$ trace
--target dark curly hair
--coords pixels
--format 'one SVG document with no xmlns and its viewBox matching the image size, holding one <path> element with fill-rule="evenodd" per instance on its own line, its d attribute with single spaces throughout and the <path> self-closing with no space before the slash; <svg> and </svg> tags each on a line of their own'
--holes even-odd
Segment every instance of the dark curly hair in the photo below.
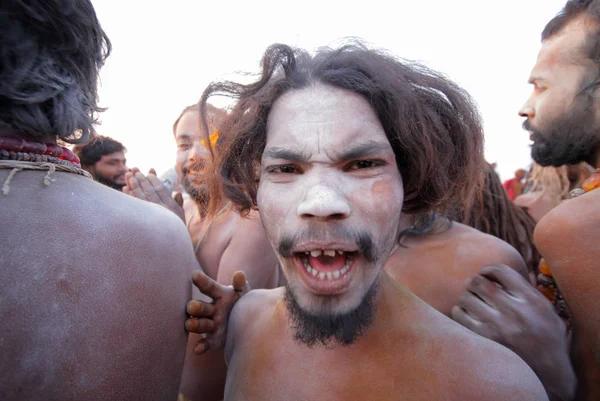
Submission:
<svg viewBox="0 0 600 401">
<path fill-rule="evenodd" d="M 381 51 L 370 49 L 359 42 L 354 41 L 338 49 L 322 48 L 313 56 L 305 51 L 280 44 L 273 45 L 266 50 L 262 60 L 262 73 L 256 82 L 246 85 L 228 81 L 213 83 L 207 87 L 200 101 L 203 119 L 208 98 L 216 95 L 227 96 L 238 100 L 221 128 L 227 140 L 217 156 L 216 169 L 226 195 L 243 215 L 256 207 L 257 171 L 266 142 L 267 119 L 274 102 L 285 93 L 320 83 L 356 93 L 368 101 L 380 120 L 395 154 L 405 189 L 404 211 L 415 212 L 434 210 L 444 210 L 459 199 L 468 199 L 480 181 L 483 149 L 483 136 L 479 114 L 471 98 L 465 91 L 443 76 L 421 65 L 397 59 Z M 211 198 L 210 213 L 220 208 L 222 200 Z"/>
<path fill-rule="evenodd" d="M 97 121 L 97 114 L 103 110 L 97 104 L 97 83 L 99 70 L 110 52 L 111 44 L 100 25 L 90 0 L 12 0 L 0 2 L 0 134 L 15 134 L 37 140 L 51 135 L 69 143 L 79 143 L 88 140 L 94 133 L 94 125 Z"/>
<path fill-rule="evenodd" d="M 82 166 L 94 166 L 103 156 L 118 152 L 125 152 L 126 149 L 122 143 L 109 137 L 99 135 L 95 135 L 92 140 L 84 144 L 79 144 L 73 147 L 73 152 L 79 157 Z"/>
<path fill-rule="evenodd" d="M 494 170 L 492 166 L 486 163 L 484 167 L 485 174 L 484 185 L 475 195 L 470 205 L 458 205 L 447 215 L 453 220 L 472 227 L 482 232 L 499 238 L 511 245 L 518 251 L 527 264 L 528 270 L 537 276 L 538 272 L 538 265 L 541 257 L 533 241 L 533 234 L 536 224 L 535 220 L 529 215 L 525 209 L 515 205 L 508 196 L 499 177 Z"/>
</svg>

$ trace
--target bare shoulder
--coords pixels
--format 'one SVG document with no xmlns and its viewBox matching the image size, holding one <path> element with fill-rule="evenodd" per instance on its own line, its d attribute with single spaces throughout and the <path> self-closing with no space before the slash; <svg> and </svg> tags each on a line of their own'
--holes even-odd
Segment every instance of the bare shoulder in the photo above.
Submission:
<svg viewBox="0 0 600 401">
<path fill-rule="evenodd" d="M 236 343 L 239 341 L 239 336 L 250 336 L 256 329 L 262 325 L 263 319 L 272 316 L 278 301 L 282 298 L 283 288 L 278 288 L 274 289 L 265 289 L 251 290 L 237 301 L 233 308 L 229 317 L 226 343 L 225 346 L 225 354 L 228 361 L 234 351 Z"/>
<path fill-rule="evenodd" d="M 571 200 L 565 201 L 551 211 L 542 218 L 537 225 L 534 234 L 534 239 L 540 250 L 543 255 L 568 248 L 572 246 L 585 246 L 584 242 L 589 241 L 594 242 L 600 235 L 600 212 L 599 214 L 600 191 L 593 191 L 589 193 Z M 577 241 L 572 240 L 577 237 Z"/>
<path fill-rule="evenodd" d="M 237 226 L 249 230 L 257 230 L 264 231 L 263 228 L 261 218 L 259 212 L 252 209 L 246 216 L 242 216 L 237 213 L 234 214 L 237 216 Z"/>
<path fill-rule="evenodd" d="M 142 248 L 150 246 L 157 246 L 170 253 L 176 253 L 191 244 L 191 240 L 184 224 L 177 216 L 165 208 L 155 204 L 137 199 L 114 190 L 101 188 L 104 207 L 98 211 L 102 215 L 101 224 L 110 225 L 119 237 L 129 237 L 128 242 Z"/>
<path fill-rule="evenodd" d="M 435 328 L 435 341 L 440 342 L 444 350 L 443 359 L 451 368 L 446 370 L 444 374 L 448 375 L 447 380 L 452 392 L 462 396 L 457 399 L 474 400 L 486 400 L 503 401 L 507 400 L 538 401 L 544 401 L 548 399 L 543 386 L 536 375 L 522 359 L 506 347 L 480 336 L 470 331 L 451 320 L 447 319 L 443 322 L 438 322 Z"/>
<path fill-rule="evenodd" d="M 469 364 L 477 380 L 468 390 L 472 395 L 464 399 L 509 400 L 526 400 L 537 401 L 547 400 L 546 391 L 537 376 L 525 362 L 513 352 L 499 344 L 481 337 L 468 341 Z"/>
<path fill-rule="evenodd" d="M 232 236 L 219 262 L 218 281 L 228 283 L 235 272 L 243 269 L 252 288 L 272 288 L 277 286 L 279 282 L 279 265 L 274 251 L 264 229 L 258 212 L 253 211 L 246 217 L 242 217 L 238 213 L 230 212 L 236 215 Z"/>
<path fill-rule="evenodd" d="M 499 238 L 484 233 L 473 228 L 457 222 L 453 222 L 451 227 L 448 231 L 447 240 L 452 242 L 456 250 L 455 256 L 460 261 L 463 266 L 473 266 L 477 271 L 482 267 L 494 264 L 503 264 L 511 267 L 519 272 L 525 277 L 527 277 L 527 270 L 526 265 L 522 257 L 514 247 Z"/>
</svg>

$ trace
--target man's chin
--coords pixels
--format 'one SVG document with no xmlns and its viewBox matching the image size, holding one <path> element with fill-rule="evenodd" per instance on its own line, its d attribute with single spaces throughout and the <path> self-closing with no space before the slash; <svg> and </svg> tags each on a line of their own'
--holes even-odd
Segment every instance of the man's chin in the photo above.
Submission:
<svg viewBox="0 0 600 401">
<path fill-rule="evenodd" d="M 532 159 L 538 164 L 544 167 L 560 167 L 566 165 L 573 165 L 584 161 L 588 161 L 590 155 L 590 151 L 585 149 L 578 149 L 568 148 L 561 152 L 558 151 L 557 148 L 552 148 L 549 144 L 536 142 L 532 146 L 531 153 Z"/>
<path fill-rule="evenodd" d="M 287 283 L 284 292 L 284 300 L 296 341 L 310 347 L 320 344 L 326 346 L 337 343 L 346 346 L 355 343 L 357 339 L 365 333 L 372 323 L 375 310 L 375 303 L 378 287 L 377 280 L 365 294 L 357 307 L 350 310 L 343 305 L 344 301 L 337 296 L 314 296 L 318 299 L 313 303 L 313 310 L 309 311 L 299 303 L 291 286 Z"/>
</svg>

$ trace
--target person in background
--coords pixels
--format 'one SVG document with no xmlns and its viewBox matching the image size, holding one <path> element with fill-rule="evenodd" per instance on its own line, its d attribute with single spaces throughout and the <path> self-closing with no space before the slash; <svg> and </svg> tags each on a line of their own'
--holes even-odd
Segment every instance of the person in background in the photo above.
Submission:
<svg viewBox="0 0 600 401">
<path fill-rule="evenodd" d="M 510 199 L 513 200 L 522 193 L 523 189 L 523 181 L 526 174 L 526 170 L 522 169 L 518 169 L 515 173 L 514 177 L 504 182 L 503 185 Z"/>
<path fill-rule="evenodd" d="M 533 165 L 527 180 L 525 192 L 514 200 L 515 205 L 525 208 L 534 220 L 538 221 L 551 210 L 569 197 L 570 192 L 574 189 L 580 187 L 582 182 L 591 175 L 589 166 L 586 162 L 575 165 L 566 165 L 558 167 L 550 166 L 545 167 L 535 163 Z"/>
<path fill-rule="evenodd" d="M 125 156 L 126 150 L 122 143 L 109 137 L 97 135 L 89 142 L 84 144 L 79 144 L 74 146 L 73 151 L 81 161 L 82 168 L 90 173 L 95 180 L 111 188 L 121 191 L 126 184 L 125 175 L 129 170 L 127 166 L 127 161 Z"/>
<path fill-rule="evenodd" d="M 199 105 L 191 105 L 183 110 L 173 125 L 173 133 L 177 148 L 175 172 L 177 176 L 177 182 L 185 192 L 180 196 L 176 192 L 174 201 L 171 191 L 156 176 L 153 171 L 146 176 L 136 169 L 127 174 L 128 185 L 124 188 L 124 192 L 138 198 L 162 205 L 177 214 L 186 224 L 195 249 L 196 255 L 202 269 L 208 276 L 222 284 L 231 284 L 234 272 L 241 271 L 245 273 L 251 287 L 257 289 L 278 287 L 282 278 L 277 260 L 265 233 L 259 213 L 255 211 L 243 216 L 232 208 L 229 199 L 225 198 L 219 185 L 206 185 L 206 175 L 211 173 L 212 160 L 210 146 L 217 154 L 225 139 L 219 130 L 220 123 L 227 115 L 225 111 L 207 104 L 208 127 L 201 126 Z M 222 400 L 226 371 L 225 359 L 222 353 L 208 354 L 198 357 L 192 353 L 199 336 L 191 334 L 188 344 L 188 354 L 184 367 L 180 391 L 181 397 L 186 400 L 197 401 Z M 217 211 L 212 215 L 208 213 L 208 203 L 219 198 Z"/>
</svg>

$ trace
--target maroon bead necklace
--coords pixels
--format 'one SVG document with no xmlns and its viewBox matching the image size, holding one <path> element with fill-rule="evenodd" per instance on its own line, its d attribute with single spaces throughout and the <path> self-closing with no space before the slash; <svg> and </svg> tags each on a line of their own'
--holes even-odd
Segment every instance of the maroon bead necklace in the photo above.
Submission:
<svg viewBox="0 0 600 401">
<path fill-rule="evenodd" d="M 49 163 L 67 166 L 81 167 L 79 158 L 69 149 L 53 143 L 45 143 L 29 141 L 21 138 L 7 137 L 0 136 L 0 160 L 9 160 L 29 162 Z"/>
</svg>

